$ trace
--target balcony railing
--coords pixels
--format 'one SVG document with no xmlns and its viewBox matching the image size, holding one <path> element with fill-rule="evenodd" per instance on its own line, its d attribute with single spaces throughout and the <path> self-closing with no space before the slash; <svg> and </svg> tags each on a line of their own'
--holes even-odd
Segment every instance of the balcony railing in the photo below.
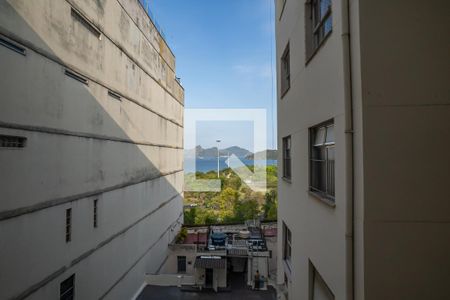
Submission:
<svg viewBox="0 0 450 300">
<path fill-rule="evenodd" d="M 148 0 L 138 0 L 141 5 L 147 13 L 147 14 L 155 27 L 163 39 L 166 40 L 165 35 L 162 28 L 158 23 L 155 18 L 150 8 L 150 1 Z"/>
</svg>

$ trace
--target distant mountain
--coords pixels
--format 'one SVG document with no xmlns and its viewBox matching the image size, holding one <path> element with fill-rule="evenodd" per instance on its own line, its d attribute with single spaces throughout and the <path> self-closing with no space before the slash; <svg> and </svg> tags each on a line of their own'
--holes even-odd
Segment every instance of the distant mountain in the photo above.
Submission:
<svg viewBox="0 0 450 300">
<path fill-rule="evenodd" d="M 237 146 L 234 146 L 221 150 L 222 155 L 227 156 L 233 154 L 240 158 L 244 158 L 249 155 L 252 155 L 253 153 L 246 149 Z"/>
<path fill-rule="evenodd" d="M 266 156 L 266 160 L 277 160 L 278 158 L 278 150 L 274 150 L 268 149 L 268 150 L 256 152 L 255 154 L 250 154 L 245 157 L 246 159 L 253 160 L 253 159 L 260 160 L 263 156 L 265 152 Z"/>
<path fill-rule="evenodd" d="M 243 158 L 253 160 L 255 155 L 256 160 L 261 160 L 265 151 L 267 160 L 277 160 L 278 156 L 278 151 L 269 149 L 264 151 L 259 151 L 254 154 L 248 150 L 237 146 L 234 146 L 223 149 L 220 149 L 220 156 L 227 156 L 233 154 L 240 158 Z M 185 150 L 185 157 L 192 158 L 196 157 L 199 158 L 209 159 L 213 158 L 217 158 L 217 147 L 204 148 L 199 145 L 193 149 L 189 149 Z"/>
<path fill-rule="evenodd" d="M 185 156 L 188 157 L 192 158 L 196 157 L 201 158 L 216 158 L 217 156 L 217 147 L 207 148 L 205 149 L 198 145 L 196 148 L 192 149 L 185 150 Z M 240 158 L 244 158 L 249 155 L 250 155 L 254 154 L 246 149 L 237 146 L 233 146 L 224 149 L 220 149 L 220 156 L 226 156 L 234 154 L 238 157 Z"/>
</svg>

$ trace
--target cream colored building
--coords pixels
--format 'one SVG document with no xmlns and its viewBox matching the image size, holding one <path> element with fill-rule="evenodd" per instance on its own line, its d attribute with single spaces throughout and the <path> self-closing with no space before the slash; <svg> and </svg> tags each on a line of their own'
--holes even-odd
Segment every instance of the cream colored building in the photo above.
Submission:
<svg viewBox="0 0 450 300">
<path fill-rule="evenodd" d="M 276 31 L 278 84 L 279 190 L 279 245 L 278 282 L 282 287 L 284 297 L 295 300 L 337 299 L 396 300 L 447 299 L 450 294 L 450 205 L 448 187 L 450 176 L 450 91 L 449 20 L 450 2 L 442 0 L 419 1 L 319 0 L 276 0 Z"/>
<path fill-rule="evenodd" d="M 0 299 L 72 299 L 73 292 L 76 299 L 131 299 L 145 283 L 145 275 L 160 268 L 168 252 L 168 246 L 182 224 L 183 149 L 183 89 L 175 76 L 175 57 L 137 0 L 86 1 L 82 0 L 0 0 L 0 294 Z"/>
<path fill-rule="evenodd" d="M 184 240 L 169 245 L 170 252 L 162 268 L 155 274 L 148 274 L 147 283 L 151 285 L 175 285 L 189 287 L 193 290 L 212 289 L 217 292 L 246 286 L 253 289 L 267 290 L 270 277 L 271 266 L 275 264 L 272 260 L 276 259 L 276 235 L 271 233 L 276 231 L 276 223 L 268 223 L 262 224 L 258 221 L 250 220 L 243 224 L 226 224 L 187 228 L 188 237 Z M 258 272 L 261 280 L 255 284 L 255 276 Z M 201 236 L 206 236 L 203 241 Z"/>
</svg>

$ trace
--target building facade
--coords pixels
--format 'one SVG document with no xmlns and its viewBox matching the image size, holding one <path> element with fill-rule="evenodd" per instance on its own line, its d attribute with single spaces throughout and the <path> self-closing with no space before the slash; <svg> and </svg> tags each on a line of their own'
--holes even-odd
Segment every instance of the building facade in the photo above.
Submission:
<svg viewBox="0 0 450 300">
<path fill-rule="evenodd" d="M 74 299 L 131 299 L 144 284 L 146 274 L 159 269 L 168 253 L 168 246 L 182 224 L 183 154 L 183 110 L 184 92 L 175 74 L 175 57 L 138 0 L 111 0 L 107 1 L 59 0 L 0 0 L 0 7 L 0 237 L 0 299 Z"/>
<path fill-rule="evenodd" d="M 443 299 L 450 294 L 447 282 L 450 278 L 450 241 L 450 205 L 446 184 L 449 180 L 450 157 L 437 149 L 447 149 L 450 144 L 449 44 L 450 20 L 446 15 L 450 8 L 448 1 L 379 1 L 357 0 L 276 0 L 276 38 L 278 85 L 279 205 L 278 283 L 285 299 L 305 300 L 326 299 Z"/>
<path fill-rule="evenodd" d="M 276 260 L 276 233 L 277 227 L 276 223 L 261 223 L 255 220 L 250 220 L 243 224 L 228 224 L 193 227 L 187 228 L 187 237 L 169 246 L 170 250 L 168 257 L 158 274 L 147 276 L 147 282 L 151 285 L 178 285 L 188 286 L 194 290 L 211 289 L 217 292 L 242 288 L 243 287 L 260 290 L 267 290 L 272 271 L 271 266 L 275 264 L 272 260 Z M 254 275 L 258 274 L 259 279 L 257 283 Z"/>
</svg>

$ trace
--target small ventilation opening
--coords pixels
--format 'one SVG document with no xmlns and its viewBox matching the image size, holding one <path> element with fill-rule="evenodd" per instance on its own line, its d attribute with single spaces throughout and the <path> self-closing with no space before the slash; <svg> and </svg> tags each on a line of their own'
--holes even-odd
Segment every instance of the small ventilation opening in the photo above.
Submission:
<svg viewBox="0 0 450 300">
<path fill-rule="evenodd" d="M 110 90 L 108 90 L 108 95 L 113 98 L 117 100 L 121 101 L 121 96 L 118 94 Z"/>
<path fill-rule="evenodd" d="M 20 54 L 25 55 L 26 55 L 26 49 L 18 45 L 0 37 L 0 45 L 1 45 Z"/>
<path fill-rule="evenodd" d="M 73 8 L 71 8 L 71 16 L 76 20 L 81 23 L 84 27 L 99 39 L 101 39 L 101 32 L 89 21 L 81 14 L 76 10 Z"/>
<path fill-rule="evenodd" d="M 23 148 L 26 146 L 26 142 L 27 138 L 23 137 L 16 136 L 0 135 L 0 147 L 3 148 Z"/>
<path fill-rule="evenodd" d="M 88 84 L 88 80 L 81 75 L 78 74 L 70 70 L 66 69 L 65 71 L 65 75 L 66 75 L 82 83 L 87 85 Z"/>
</svg>

